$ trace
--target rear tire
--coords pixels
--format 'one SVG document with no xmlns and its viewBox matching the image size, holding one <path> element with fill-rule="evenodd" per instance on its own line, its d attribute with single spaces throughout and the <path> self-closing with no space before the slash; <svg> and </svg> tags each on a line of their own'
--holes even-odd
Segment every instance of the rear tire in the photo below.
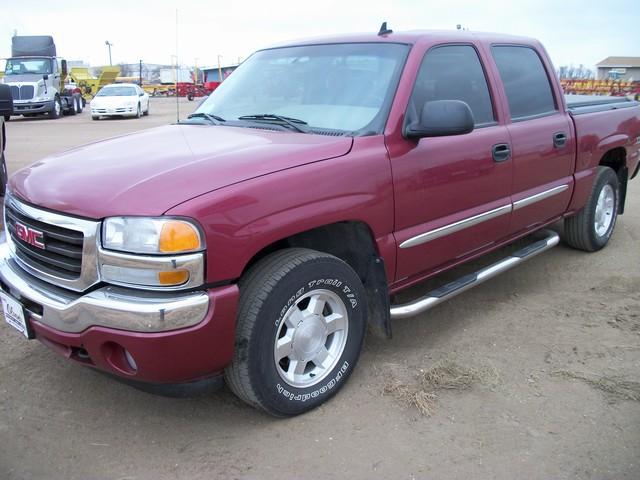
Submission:
<svg viewBox="0 0 640 480">
<path fill-rule="evenodd" d="M 308 249 L 292 248 L 273 253 L 254 265 L 240 281 L 240 297 L 235 349 L 233 363 L 226 369 L 225 377 L 230 389 L 243 401 L 272 415 L 281 417 L 301 414 L 318 406 L 334 395 L 344 384 L 355 367 L 361 350 L 366 324 L 366 303 L 364 289 L 356 272 L 347 264 L 334 256 Z"/>
<path fill-rule="evenodd" d="M 602 249 L 608 242 L 613 232 L 616 223 L 619 205 L 619 181 L 615 172 L 609 167 L 599 166 L 592 189 L 584 209 L 574 216 L 565 219 L 564 223 L 565 231 L 565 242 L 571 247 L 589 252 L 593 252 Z"/>
<path fill-rule="evenodd" d="M 69 105 L 69 108 L 67 109 L 67 113 L 70 117 L 77 114 L 77 103 L 75 97 L 70 97 L 72 98 L 67 98 L 67 105 Z"/>
<path fill-rule="evenodd" d="M 143 114 L 144 116 L 148 116 L 149 114 L 150 106 L 150 102 L 147 103 L 147 108 L 144 112 Z"/>
</svg>

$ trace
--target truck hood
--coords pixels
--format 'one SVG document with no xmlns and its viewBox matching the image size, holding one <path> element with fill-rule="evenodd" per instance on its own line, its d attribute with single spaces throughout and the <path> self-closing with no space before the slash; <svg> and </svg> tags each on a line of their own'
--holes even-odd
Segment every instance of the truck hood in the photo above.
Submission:
<svg viewBox="0 0 640 480">
<path fill-rule="evenodd" d="M 10 189 L 13 194 L 32 204 L 56 211 L 96 219 L 117 215 L 160 215 L 178 204 L 205 193 L 249 179 L 305 164 L 346 155 L 352 147 L 352 138 L 272 131 L 249 128 L 202 125 L 168 125 L 83 146 L 45 158 L 16 173 L 10 180 Z"/>
<path fill-rule="evenodd" d="M 13 84 L 18 83 L 22 84 L 29 83 L 33 83 L 35 84 L 42 80 L 43 80 L 43 75 L 39 74 L 17 74 L 15 75 L 11 75 L 2 77 L 2 83 L 7 84 Z"/>
</svg>

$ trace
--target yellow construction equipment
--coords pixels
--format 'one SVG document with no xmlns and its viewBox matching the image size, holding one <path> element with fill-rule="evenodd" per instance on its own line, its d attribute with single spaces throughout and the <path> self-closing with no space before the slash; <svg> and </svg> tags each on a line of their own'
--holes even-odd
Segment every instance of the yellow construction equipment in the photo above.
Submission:
<svg viewBox="0 0 640 480">
<path fill-rule="evenodd" d="M 85 100 L 91 100 L 96 93 L 104 86 L 115 82 L 120 73 L 120 67 L 116 66 L 101 66 L 101 72 L 98 78 L 93 77 L 89 72 L 89 69 L 85 67 L 71 67 L 70 78 L 81 88 L 82 94 Z"/>
</svg>

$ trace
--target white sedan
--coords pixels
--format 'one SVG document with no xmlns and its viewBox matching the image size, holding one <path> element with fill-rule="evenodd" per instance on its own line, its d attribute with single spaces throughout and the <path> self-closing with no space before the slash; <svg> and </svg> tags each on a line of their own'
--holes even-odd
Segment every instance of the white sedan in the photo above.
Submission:
<svg viewBox="0 0 640 480">
<path fill-rule="evenodd" d="M 96 120 L 103 116 L 131 116 L 138 117 L 149 114 L 149 95 L 141 89 L 138 85 L 129 83 L 121 83 L 108 85 L 99 90 L 95 97 L 91 100 L 90 104 L 92 119 Z"/>
</svg>

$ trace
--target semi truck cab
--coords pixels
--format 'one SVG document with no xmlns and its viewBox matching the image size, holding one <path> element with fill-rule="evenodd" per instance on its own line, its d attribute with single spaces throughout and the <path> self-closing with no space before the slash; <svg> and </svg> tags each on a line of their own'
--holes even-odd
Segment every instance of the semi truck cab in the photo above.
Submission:
<svg viewBox="0 0 640 480">
<path fill-rule="evenodd" d="M 2 82 L 10 87 L 14 103 L 13 114 L 27 116 L 45 114 L 54 119 L 64 114 L 74 114 L 82 112 L 82 99 L 80 94 L 65 91 L 64 84 L 67 74 L 67 61 L 57 56 L 55 45 L 51 36 L 14 36 L 12 40 L 12 57 L 6 60 L 5 72 Z"/>
</svg>

